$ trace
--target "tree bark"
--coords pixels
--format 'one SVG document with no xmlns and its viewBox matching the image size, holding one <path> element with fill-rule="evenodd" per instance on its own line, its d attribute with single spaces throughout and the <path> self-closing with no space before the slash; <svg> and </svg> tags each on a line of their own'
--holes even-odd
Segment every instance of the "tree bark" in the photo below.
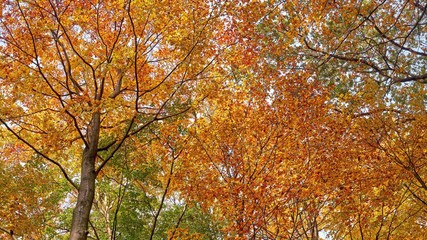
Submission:
<svg viewBox="0 0 427 240">
<path fill-rule="evenodd" d="M 87 145 L 84 150 L 81 167 L 81 179 L 76 206 L 73 212 L 72 225 L 71 229 L 70 240 L 86 240 L 88 236 L 88 228 L 90 212 L 93 204 L 95 189 L 95 181 L 96 177 L 95 164 L 97 154 L 100 130 L 100 113 L 95 112 L 93 115 L 87 131 Z"/>
</svg>

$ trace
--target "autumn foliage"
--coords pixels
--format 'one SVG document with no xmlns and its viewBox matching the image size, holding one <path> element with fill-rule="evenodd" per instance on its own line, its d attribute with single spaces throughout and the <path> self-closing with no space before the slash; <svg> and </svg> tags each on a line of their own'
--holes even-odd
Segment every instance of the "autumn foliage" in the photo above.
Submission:
<svg viewBox="0 0 427 240">
<path fill-rule="evenodd" d="M 427 4 L 422 1 L 298 1 L 170 1 L 128 0 L 108 1 L 2 0 L 0 11 L 0 238 L 16 239 L 422 239 L 427 232 L 427 114 L 426 110 L 427 82 Z"/>
</svg>

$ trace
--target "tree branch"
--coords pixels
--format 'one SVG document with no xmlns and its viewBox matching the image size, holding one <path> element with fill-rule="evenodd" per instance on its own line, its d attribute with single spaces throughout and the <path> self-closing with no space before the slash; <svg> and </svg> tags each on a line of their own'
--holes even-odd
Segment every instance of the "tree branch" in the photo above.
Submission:
<svg viewBox="0 0 427 240">
<path fill-rule="evenodd" d="M 0 122 L 6 127 L 9 132 L 10 132 L 21 141 L 29 147 L 39 155 L 43 157 L 43 158 L 57 166 L 61 171 L 66 179 L 75 189 L 79 189 L 79 188 L 71 179 L 68 175 L 66 171 L 59 162 L 56 161 L 52 159 L 37 149 L 30 143 L 24 139 L 9 126 L 4 120 L 0 118 Z"/>
<path fill-rule="evenodd" d="M 16 239 L 15 238 L 13 234 L 13 230 L 8 231 L 5 229 L 1 227 L 0 226 L 0 231 L 2 231 L 10 236 L 12 240 Z"/>
<path fill-rule="evenodd" d="M 177 229 L 178 229 L 179 226 L 182 221 L 183 218 L 187 210 L 187 206 L 188 208 L 187 203 L 184 207 L 184 209 L 179 218 L 175 226 L 170 238 L 169 239 L 169 240 L 173 240 L 175 234 Z"/>
<path fill-rule="evenodd" d="M 169 175 L 165 189 L 163 193 L 159 208 L 156 213 L 155 217 L 154 218 L 154 222 L 151 230 L 150 239 L 151 240 L 153 239 L 158 218 L 163 207 L 166 196 L 169 190 L 169 187 L 172 180 L 173 173 L 175 161 L 179 156 L 182 152 L 182 150 L 178 152 L 179 153 L 175 155 L 175 150 L 168 144 L 169 146 L 172 150 L 172 161 L 169 172 Z"/>
<path fill-rule="evenodd" d="M 404 183 L 404 185 L 413 196 L 422 203 L 426 206 L 427 206 L 427 202 L 421 198 L 413 191 L 412 191 L 406 183 Z"/>
</svg>

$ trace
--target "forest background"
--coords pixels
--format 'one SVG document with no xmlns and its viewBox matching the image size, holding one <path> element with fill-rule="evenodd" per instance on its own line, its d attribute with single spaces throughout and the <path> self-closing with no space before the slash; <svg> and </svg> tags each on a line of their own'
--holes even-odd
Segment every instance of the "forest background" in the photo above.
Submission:
<svg viewBox="0 0 427 240">
<path fill-rule="evenodd" d="M 423 239 L 427 232 L 427 97 L 427 16 L 427 2 L 420 0 L 315 0 L 264 1 L 188 0 L 1 0 L 0 13 L 0 239 L 353 239 Z"/>
</svg>

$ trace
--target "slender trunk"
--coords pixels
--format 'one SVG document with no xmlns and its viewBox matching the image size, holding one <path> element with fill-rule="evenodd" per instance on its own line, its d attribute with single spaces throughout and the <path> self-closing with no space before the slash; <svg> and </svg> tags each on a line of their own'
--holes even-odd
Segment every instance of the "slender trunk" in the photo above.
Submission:
<svg viewBox="0 0 427 240">
<path fill-rule="evenodd" d="M 110 204 L 106 199 L 105 204 L 106 204 L 105 209 L 105 216 L 106 226 L 106 230 L 108 235 L 108 239 L 113 239 L 112 228 L 111 230 L 110 216 L 109 212 L 110 208 Z"/>
<path fill-rule="evenodd" d="M 107 224 L 106 228 L 108 236 L 108 239 L 113 239 L 113 234 L 112 230 L 110 226 L 110 222 L 108 219 L 106 223 Z"/>
<path fill-rule="evenodd" d="M 314 216 L 314 218 L 312 224 L 313 224 L 312 229 L 312 239 L 314 240 L 318 240 L 319 238 L 319 234 L 317 220 L 317 216 Z"/>
<path fill-rule="evenodd" d="M 88 136 L 87 139 L 87 145 L 83 152 L 83 157 L 81 167 L 81 180 L 79 189 L 77 202 L 73 214 L 70 240 L 86 240 L 88 235 L 88 226 L 90 213 L 94 198 L 95 190 L 95 178 L 96 180 L 95 163 L 97 152 L 100 129 L 100 113 L 93 113 L 91 122 L 87 131 Z"/>
</svg>

